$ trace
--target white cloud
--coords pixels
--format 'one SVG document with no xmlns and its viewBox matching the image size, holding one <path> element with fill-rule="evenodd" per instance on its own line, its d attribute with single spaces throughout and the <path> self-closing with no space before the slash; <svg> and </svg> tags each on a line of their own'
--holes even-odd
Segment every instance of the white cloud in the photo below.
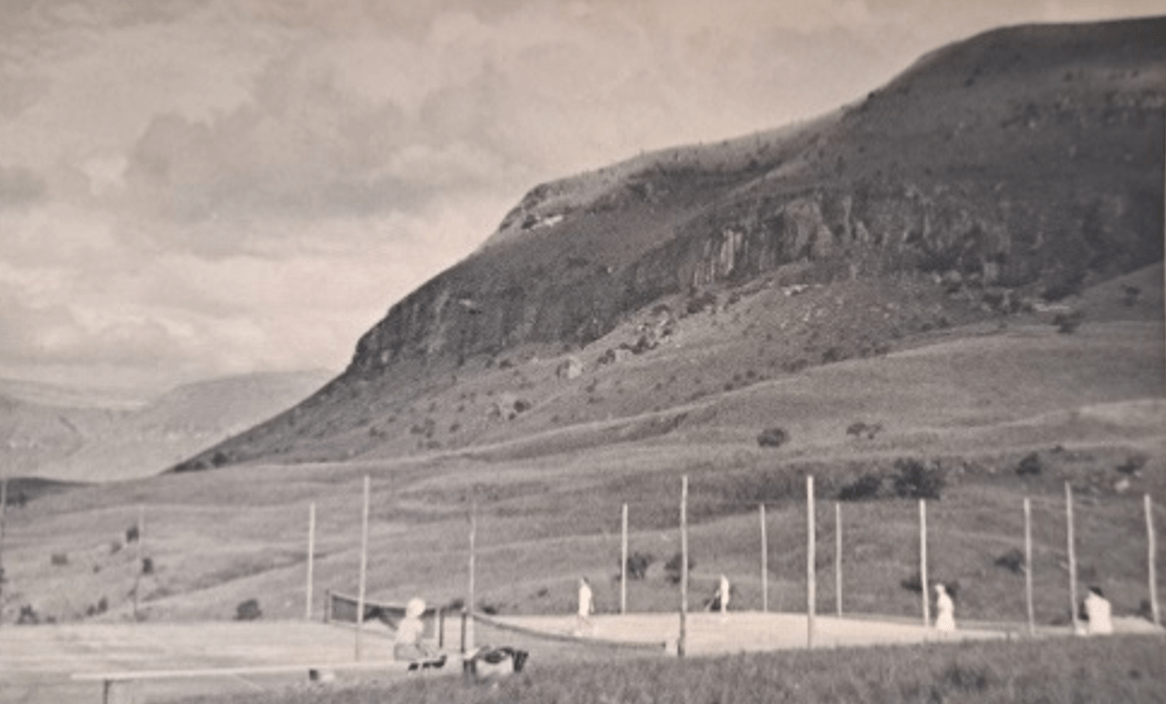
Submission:
<svg viewBox="0 0 1166 704">
<path fill-rule="evenodd" d="M 828 0 L 821 2 L 654 0 L 496 0 L 492 1 L 246 0 L 40 0 L 0 21 L 0 229 L 0 374 L 83 379 L 86 364 L 93 374 L 154 384 L 206 375 L 262 369 L 344 365 L 358 337 L 399 298 L 475 249 L 526 190 L 541 182 L 674 144 L 714 141 L 816 115 L 866 93 L 931 48 L 997 25 L 1024 21 L 1083 19 L 1161 11 L 1161 1 L 1062 0 L 1022 6 L 1000 0 L 969 4 L 934 0 Z"/>
</svg>

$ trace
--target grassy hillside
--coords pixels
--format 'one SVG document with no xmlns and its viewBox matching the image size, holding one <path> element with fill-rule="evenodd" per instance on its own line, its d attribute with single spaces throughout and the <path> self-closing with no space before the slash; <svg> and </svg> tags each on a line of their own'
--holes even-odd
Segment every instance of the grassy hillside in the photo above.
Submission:
<svg viewBox="0 0 1166 704">
<path fill-rule="evenodd" d="M 183 385 L 149 402 L 131 408 L 88 392 L 27 383 L 0 382 L 0 393 L 11 393 L 11 397 L 0 396 L 0 456 L 9 476 L 33 476 L 80 482 L 120 480 L 157 474 L 180 459 L 246 429 L 303 400 L 327 381 L 331 374 L 322 371 L 242 375 Z"/>
<path fill-rule="evenodd" d="M 334 463 L 258 464 L 205 473 L 182 473 L 54 493 L 8 511 L 3 619 L 11 623 L 24 605 L 56 620 L 129 618 L 139 561 L 126 533 L 145 512 L 144 553 L 153 569 L 138 579 L 141 617 L 149 619 L 231 619 L 239 602 L 256 597 L 266 618 L 297 618 L 303 615 L 308 503 L 317 509 L 315 612 L 320 614 L 324 590 L 356 591 L 361 487 L 365 474 L 373 480 L 368 596 L 392 601 L 423 593 L 434 604 L 465 598 L 470 505 L 478 513 L 477 591 L 481 604 L 504 613 L 569 613 L 580 573 L 592 577 L 600 610 L 617 608 L 620 504 L 629 504 L 632 550 L 654 557 L 646 577 L 628 588 L 633 610 L 673 610 L 679 597 L 662 566 L 676 551 L 680 475 L 689 476 L 694 595 L 705 596 L 721 572 L 731 575 L 741 609 L 761 607 L 759 502 L 767 505 L 769 608 L 798 611 L 804 602 L 805 475 L 814 474 L 818 496 L 818 603 L 834 604 L 834 506 L 844 490 L 867 476 L 881 483 L 872 501 L 842 502 L 845 611 L 917 617 L 920 597 L 909 587 L 917 566 L 917 501 L 896 496 L 895 483 L 908 459 L 944 483 L 929 507 L 930 577 L 960 583 L 956 613 L 967 620 L 1023 620 L 1023 580 L 1011 556 L 1022 547 L 1021 498 L 1033 497 L 1038 622 L 1066 622 L 1069 604 L 1063 510 L 1064 482 L 1077 492 L 1078 578 L 1103 585 L 1120 614 L 1138 614 L 1146 598 L 1143 493 L 1166 503 L 1160 267 L 1135 276 L 1143 291 L 1132 306 L 1110 300 L 1117 290 L 1088 290 L 1071 304 L 1092 311 L 1072 333 L 1063 332 L 1041 311 L 906 335 L 892 349 L 810 368 L 750 375 L 766 357 L 763 344 L 744 351 L 712 344 L 754 323 L 744 316 L 733 322 L 734 307 L 760 306 L 773 291 L 764 287 L 728 305 L 687 315 L 677 340 L 571 380 L 555 376 L 555 364 L 534 357 L 490 366 L 397 421 L 410 442 L 438 440 L 443 446 L 408 457 L 385 455 Z M 825 288 L 787 297 L 778 287 L 775 300 L 801 314 L 826 307 L 846 313 Z M 513 392 L 528 394 L 533 407 L 511 417 L 493 415 L 490 404 Z M 758 434 L 770 427 L 782 427 L 789 439 L 777 448 L 758 445 Z M 457 421 L 479 439 L 458 448 L 446 431 Z M 636 329 L 634 320 L 611 337 L 610 346 Z M 881 430 L 849 433 L 857 422 Z"/>
</svg>

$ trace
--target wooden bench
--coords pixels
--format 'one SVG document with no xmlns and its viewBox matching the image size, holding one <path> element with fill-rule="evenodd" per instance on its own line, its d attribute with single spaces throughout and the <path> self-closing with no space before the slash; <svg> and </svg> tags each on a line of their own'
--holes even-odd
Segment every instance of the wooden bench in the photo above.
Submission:
<svg viewBox="0 0 1166 704">
<path fill-rule="evenodd" d="M 73 673 L 70 678 L 75 681 L 99 681 L 103 683 L 103 704 L 122 704 L 133 701 L 133 684 L 138 681 L 150 680 L 205 678 L 222 678 L 305 673 L 309 681 L 331 681 L 337 671 L 362 671 L 396 673 L 422 672 L 438 670 L 445 664 L 446 659 L 429 661 L 409 662 L 405 661 L 343 662 L 311 664 L 251 666 L 224 668 L 203 668 L 176 670 L 151 670 Z"/>
</svg>

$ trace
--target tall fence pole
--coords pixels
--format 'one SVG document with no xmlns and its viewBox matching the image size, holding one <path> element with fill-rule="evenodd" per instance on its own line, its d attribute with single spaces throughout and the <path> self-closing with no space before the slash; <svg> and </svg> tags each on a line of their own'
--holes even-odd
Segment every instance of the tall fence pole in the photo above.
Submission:
<svg viewBox="0 0 1166 704">
<path fill-rule="evenodd" d="M 807 504 L 807 611 L 807 648 L 813 648 L 815 632 L 816 590 L 815 561 L 816 547 L 814 489 L 812 475 L 807 475 L 806 480 Z"/>
<path fill-rule="evenodd" d="M 309 503 L 309 519 L 306 568 L 307 566 L 305 601 L 305 620 L 310 621 L 312 617 L 314 570 L 314 550 L 315 528 L 315 502 Z"/>
<path fill-rule="evenodd" d="M 621 517 L 621 575 L 620 582 L 621 586 L 620 603 L 620 613 L 625 615 L 627 606 L 627 575 L 628 553 L 628 506 L 625 502 L 622 506 Z"/>
<path fill-rule="evenodd" d="M 836 613 L 839 618 L 843 613 L 842 564 L 842 548 L 843 544 L 842 535 L 842 525 L 840 503 L 836 502 L 835 505 L 835 584 L 836 606 Z"/>
<path fill-rule="evenodd" d="M 355 661 L 360 661 L 362 656 L 361 641 L 364 618 L 364 606 L 366 591 L 367 554 L 370 494 L 370 477 L 366 474 L 364 478 L 361 541 L 361 548 L 359 566 L 359 581 L 357 615 L 355 635 Z"/>
<path fill-rule="evenodd" d="M 468 597 L 465 614 L 463 621 L 462 648 L 463 652 L 470 652 L 475 648 L 474 619 L 474 614 L 476 599 L 476 586 L 475 582 L 476 560 L 476 496 L 471 496 L 471 502 L 469 544 L 468 577 Z"/>
<path fill-rule="evenodd" d="M 1161 625 L 1159 606 L 1157 594 L 1156 565 L 1156 537 L 1153 524 L 1153 505 L 1151 497 L 1148 493 L 1144 495 L 1144 503 L 1148 543 L 1148 553 L 1147 558 L 1151 614 L 1153 623 Z"/>
<path fill-rule="evenodd" d="M 924 627 L 930 626 L 928 569 L 927 558 L 927 536 L 926 499 L 919 499 L 920 541 L 920 578 L 922 598 L 922 611 Z"/>
<path fill-rule="evenodd" d="M 5 539 L 7 498 L 7 474 L 0 468 L 0 624 L 2 624 L 3 609 L 2 611 L 4 585 L 5 581 L 3 563 L 4 543 Z"/>
<path fill-rule="evenodd" d="M 144 539 L 144 505 L 139 505 L 138 519 L 137 524 L 137 534 L 134 584 L 133 589 L 133 612 L 134 622 L 138 621 L 139 617 L 140 586 L 141 576 L 144 569 L 143 549 Z"/>
<path fill-rule="evenodd" d="M 1073 502 L 1071 485 L 1066 480 L 1065 484 L 1066 506 L 1067 538 L 1067 547 L 1069 567 L 1069 579 L 1071 606 L 1071 618 L 1074 634 L 1079 630 L 1079 622 L 1077 592 L 1077 575 L 1074 534 Z"/>
<path fill-rule="evenodd" d="M 1030 636 L 1035 635 L 1035 621 L 1033 595 L 1033 575 L 1032 552 L 1031 523 L 1031 508 L 1029 496 L 1023 499 L 1024 521 L 1025 561 L 1024 567 L 1025 575 L 1026 603 L 1028 631 Z"/>
<path fill-rule="evenodd" d="M 677 644 L 677 657 L 684 657 L 686 648 L 686 621 L 688 605 L 688 568 L 689 564 L 688 551 L 687 516 L 688 482 L 687 475 L 682 475 L 682 488 L 680 508 L 680 527 L 681 549 L 680 582 L 681 599 L 679 619 L 679 634 Z"/>
<path fill-rule="evenodd" d="M 762 595 L 762 612 L 768 612 L 768 562 L 767 529 L 766 514 L 765 503 L 760 503 L 759 508 L 761 531 L 761 573 Z"/>
</svg>

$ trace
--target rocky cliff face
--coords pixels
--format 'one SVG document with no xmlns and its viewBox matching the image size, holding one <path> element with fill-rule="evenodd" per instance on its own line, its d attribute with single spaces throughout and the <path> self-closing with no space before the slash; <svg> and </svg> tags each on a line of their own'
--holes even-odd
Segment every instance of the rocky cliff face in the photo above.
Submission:
<svg viewBox="0 0 1166 704">
<path fill-rule="evenodd" d="M 762 277 L 784 286 L 891 281 L 924 274 L 966 299 L 1006 311 L 1021 301 L 1054 301 L 1089 286 L 1163 260 L 1163 163 L 1166 104 L 1166 68 L 1160 37 L 1166 36 L 1166 18 L 1100 24 L 1020 27 L 991 32 L 928 54 L 884 88 L 836 112 L 808 123 L 716 144 L 664 150 L 590 173 L 539 186 L 523 198 L 479 252 L 433 279 L 390 309 L 385 318 L 361 338 L 347 372 L 299 408 L 215 450 L 228 462 L 259 456 L 292 437 L 325 436 L 339 428 L 334 411 L 355 397 L 428 384 L 476 357 L 492 360 L 519 346 L 532 345 L 559 351 L 581 349 L 663 299 L 745 287 Z M 186 468 L 207 465 L 197 457 Z"/>
<path fill-rule="evenodd" d="M 1166 33 L 1166 22 L 1161 19 L 1100 25 L 1020 28 L 993 32 L 931 54 L 886 87 L 839 113 L 794 131 L 651 155 L 601 173 L 536 188 L 507 218 L 489 247 L 433 280 L 394 307 L 358 344 L 349 374 L 380 374 L 404 359 L 464 358 L 526 342 L 583 345 L 608 331 L 625 315 L 670 293 L 746 282 L 762 273 L 800 264 L 791 277 L 809 281 L 878 276 L 903 269 L 934 272 L 975 287 L 1014 289 L 1049 299 L 1162 258 L 1162 171 L 1166 73 L 1158 38 Z"/>
</svg>

